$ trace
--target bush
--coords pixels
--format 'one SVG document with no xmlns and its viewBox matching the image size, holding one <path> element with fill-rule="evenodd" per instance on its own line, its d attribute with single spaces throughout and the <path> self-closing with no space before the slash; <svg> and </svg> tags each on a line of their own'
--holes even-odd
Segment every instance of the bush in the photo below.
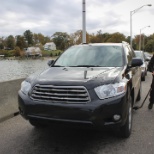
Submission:
<svg viewBox="0 0 154 154">
<path fill-rule="evenodd" d="M 21 51 L 19 47 L 15 47 L 14 54 L 14 56 L 20 56 Z"/>
<path fill-rule="evenodd" d="M 4 50 L 0 50 L 0 55 L 5 55 L 5 54 Z"/>
<path fill-rule="evenodd" d="M 61 52 L 58 52 L 58 56 L 62 55 L 61 54 Z"/>
<path fill-rule="evenodd" d="M 47 50 L 42 50 L 42 55 L 43 57 L 52 56 L 50 57 L 54 56 L 58 56 L 63 52 L 60 50 L 53 50 L 55 51 Z"/>
</svg>

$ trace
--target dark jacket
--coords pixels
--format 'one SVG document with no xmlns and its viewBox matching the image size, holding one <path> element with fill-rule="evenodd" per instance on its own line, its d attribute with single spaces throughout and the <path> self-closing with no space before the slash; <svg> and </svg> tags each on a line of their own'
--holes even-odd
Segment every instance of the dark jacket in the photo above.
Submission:
<svg viewBox="0 0 154 154">
<path fill-rule="evenodd" d="M 150 61 L 148 65 L 148 69 L 146 69 L 150 72 L 154 72 L 154 53 L 153 56 Z"/>
</svg>

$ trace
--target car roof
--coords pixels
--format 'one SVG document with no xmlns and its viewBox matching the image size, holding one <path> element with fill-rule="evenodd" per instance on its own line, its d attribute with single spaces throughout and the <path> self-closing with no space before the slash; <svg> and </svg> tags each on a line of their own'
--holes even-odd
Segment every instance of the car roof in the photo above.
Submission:
<svg viewBox="0 0 154 154">
<path fill-rule="evenodd" d="M 138 50 L 134 50 L 134 52 L 140 52 L 140 53 L 144 51 Z"/>
<path fill-rule="evenodd" d="M 117 46 L 122 46 L 122 43 L 88 43 L 90 44 L 86 44 L 74 45 L 77 46 L 114 46 L 112 45 Z"/>
</svg>

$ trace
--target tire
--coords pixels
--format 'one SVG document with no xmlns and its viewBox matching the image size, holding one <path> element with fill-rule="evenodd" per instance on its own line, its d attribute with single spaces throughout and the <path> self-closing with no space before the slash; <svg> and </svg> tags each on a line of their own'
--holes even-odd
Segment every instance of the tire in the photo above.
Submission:
<svg viewBox="0 0 154 154">
<path fill-rule="evenodd" d="M 140 80 L 145 81 L 145 75 L 140 78 L 142 79 Z"/>
<path fill-rule="evenodd" d="M 45 127 L 46 125 L 39 122 L 37 120 L 29 119 L 29 123 L 33 126 L 37 128 Z"/>
<path fill-rule="evenodd" d="M 121 136 L 124 138 L 128 138 L 130 136 L 132 128 L 132 100 L 131 97 L 129 101 L 128 104 L 129 102 L 128 107 L 128 111 L 127 118 L 125 123 L 120 129 Z"/>
<path fill-rule="evenodd" d="M 140 101 L 141 100 L 141 96 L 142 86 L 141 88 L 142 85 L 140 83 L 140 88 L 138 93 L 136 101 Z"/>
<path fill-rule="evenodd" d="M 147 76 L 147 69 L 145 72 L 145 76 Z"/>
</svg>

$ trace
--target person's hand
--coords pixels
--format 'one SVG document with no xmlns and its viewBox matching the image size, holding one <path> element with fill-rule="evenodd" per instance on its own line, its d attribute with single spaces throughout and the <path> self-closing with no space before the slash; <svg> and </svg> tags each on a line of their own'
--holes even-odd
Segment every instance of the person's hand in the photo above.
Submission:
<svg viewBox="0 0 154 154">
<path fill-rule="evenodd" d="M 153 70 L 152 75 L 154 75 L 154 71 Z"/>
</svg>

